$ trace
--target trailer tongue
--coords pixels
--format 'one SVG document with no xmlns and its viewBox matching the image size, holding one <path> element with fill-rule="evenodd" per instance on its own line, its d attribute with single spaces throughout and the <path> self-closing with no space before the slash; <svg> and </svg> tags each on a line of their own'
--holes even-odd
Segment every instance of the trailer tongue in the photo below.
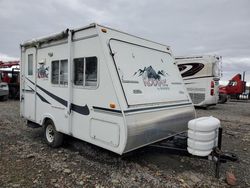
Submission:
<svg viewBox="0 0 250 188">
<path fill-rule="evenodd" d="M 220 173 L 220 167 L 221 163 L 226 163 L 227 161 L 236 162 L 239 160 L 236 154 L 230 152 L 226 152 L 222 151 L 222 129 L 220 125 L 220 121 L 213 117 L 203 117 L 195 119 L 189 121 L 188 125 L 189 131 L 179 134 L 160 142 L 150 145 L 150 147 L 159 148 L 164 150 L 172 154 L 182 155 L 209 160 L 215 162 L 215 177 L 219 179 Z"/>
</svg>

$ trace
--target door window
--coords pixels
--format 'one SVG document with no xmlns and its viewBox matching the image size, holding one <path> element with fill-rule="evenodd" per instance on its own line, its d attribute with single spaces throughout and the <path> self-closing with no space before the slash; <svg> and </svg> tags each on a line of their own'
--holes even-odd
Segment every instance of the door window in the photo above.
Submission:
<svg viewBox="0 0 250 188">
<path fill-rule="evenodd" d="M 28 75 L 31 76 L 33 75 L 33 54 L 29 54 L 28 57 Z"/>
</svg>

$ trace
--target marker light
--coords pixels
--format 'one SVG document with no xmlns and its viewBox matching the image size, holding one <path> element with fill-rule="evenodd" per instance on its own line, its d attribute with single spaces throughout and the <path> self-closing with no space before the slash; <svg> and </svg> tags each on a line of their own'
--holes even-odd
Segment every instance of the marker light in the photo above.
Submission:
<svg viewBox="0 0 250 188">
<path fill-rule="evenodd" d="M 114 103 L 110 103 L 109 107 L 110 105 L 110 108 L 116 108 L 116 105 Z"/>
<path fill-rule="evenodd" d="M 214 88 L 214 81 L 211 81 L 211 88 Z"/>
<path fill-rule="evenodd" d="M 104 33 L 107 33 L 107 30 L 103 28 L 100 30 Z"/>
<path fill-rule="evenodd" d="M 211 89 L 210 91 L 210 95 L 213 96 L 214 94 L 214 89 Z"/>
</svg>

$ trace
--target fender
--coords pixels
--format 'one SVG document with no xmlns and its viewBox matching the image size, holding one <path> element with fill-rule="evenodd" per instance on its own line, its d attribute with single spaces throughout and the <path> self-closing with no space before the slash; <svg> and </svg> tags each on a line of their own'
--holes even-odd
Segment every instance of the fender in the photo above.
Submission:
<svg viewBox="0 0 250 188">
<path fill-rule="evenodd" d="M 57 128 L 55 123 L 55 119 L 51 114 L 47 113 L 46 113 L 42 115 L 40 120 L 39 123 L 43 128 L 46 118 L 51 119 L 54 123 L 54 125 L 57 131 L 59 129 Z"/>
</svg>

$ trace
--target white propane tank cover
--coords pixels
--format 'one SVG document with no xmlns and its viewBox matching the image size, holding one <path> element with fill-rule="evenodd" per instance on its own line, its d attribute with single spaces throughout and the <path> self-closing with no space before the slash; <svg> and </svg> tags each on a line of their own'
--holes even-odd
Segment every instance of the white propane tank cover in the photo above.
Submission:
<svg viewBox="0 0 250 188">
<path fill-rule="evenodd" d="M 190 139 L 188 139 L 188 147 L 194 149 L 194 150 L 205 151 L 209 151 L 211 152 L 215 144 L 215 141 L 214 140 L 210 141 L 202 142 L 203 141 L 198 141 Z"/>
<path fill-rule="evenodd" d="M 201 132 L 192 130 L 188 130 L 188 138 L 190 138 L 196 140 L 205 141 L 209 141 L 214 140 L 217 136 L 217 131 L 205 132 Z"/>
<path fill-rule="evenodd" d="M 211 131 L 216 129 L 220 127 L 220 120 L 211 116 L 209 117 L 202 117 L 191 120 L 188 123 L 188 128 L 196 131 Z"/>
<path fill-rule="evenodd" d="M 193 155 L 200 156 L 204 157 L 209 155 L 211 152 L 212 151 L 203 151 L 195 150 L 191 148 L 188 147 L 187 149 L 189 153 Z"/>
<path fill-rule="evenodd" d="M 208 156 L 212 151 L 215 146 L 217 146 L 218 129 L 220 126 L 220 120 L 211 116 L 209 117 L 203 117 L 191 120 L 188 123 L 188 136 L 187 143 L 188 147 L 187 149 L 190 154 L 198 156 Z"/>
</svg>

